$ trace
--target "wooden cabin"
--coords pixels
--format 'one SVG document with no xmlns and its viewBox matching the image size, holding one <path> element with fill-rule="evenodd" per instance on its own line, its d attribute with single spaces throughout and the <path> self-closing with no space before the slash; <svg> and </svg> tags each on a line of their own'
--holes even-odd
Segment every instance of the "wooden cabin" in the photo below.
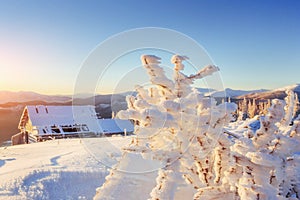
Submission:
<svg viewBox="0 0 300 200">
<path fill-rule="evenodd" d="M 38 106 L 26 106 L 21 117 L 18 128 L 20 129 L 20 132 L 12 137 L 12 145 L 37 142 L 52 139 L 71 137 L 90 137 L 111 134 L 123 134 L 125 129 L 127 133 L 133 132 L 133 125 L 129 120 L 109 119 L 98 119 L 94 106 L 46 106 L 40 105 Z"/>
</svg>

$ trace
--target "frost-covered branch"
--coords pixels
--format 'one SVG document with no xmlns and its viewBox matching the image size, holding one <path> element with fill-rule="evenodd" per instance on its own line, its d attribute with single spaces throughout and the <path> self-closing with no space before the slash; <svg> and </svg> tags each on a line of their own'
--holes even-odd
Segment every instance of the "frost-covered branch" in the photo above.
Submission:
<svg viewBox="0 0 300 200">
<path fill-rule="evenodd" d="M 197 74 L 189 76 L 188 79 L 196 79 L 203 78 L 207 76 L 211 75 L 216 72 L 220 70 L 219 67 L 218 67 L 214 65 L 209 65 L 205 67 L 198 72 L 197 73 Z"/>
</svg>

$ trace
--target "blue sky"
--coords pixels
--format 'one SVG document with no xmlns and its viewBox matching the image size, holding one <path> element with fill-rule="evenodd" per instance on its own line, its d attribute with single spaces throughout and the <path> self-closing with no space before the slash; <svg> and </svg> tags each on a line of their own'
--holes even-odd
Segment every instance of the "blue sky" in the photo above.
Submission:
<svg viewBox="0 0 300 200">
<path fill-rule="evenodd" d="M 10 90 L 14 91 L 27 90 L 51 94 L 71 94 L 82 63 L 91 51 L 100 43 L 112 35 L 134 28 L 149 27 L 160 27 L 172 29 L 183 33 L 194 39 L 206 49 L 216 65 L 220 67 L 224 86 L 236 89 L 255 89 L 264 88 L 271 89 L 300 82 L 299 76 L 300 72 L 300 2 L 296 0 L 229 1 L 225 0 L 199 1 L 142 1 L 134 0 L 122 1 L 54 0 L 50 1 L 14 0 L 0 0 L 0 90 Z"/>
</svg>

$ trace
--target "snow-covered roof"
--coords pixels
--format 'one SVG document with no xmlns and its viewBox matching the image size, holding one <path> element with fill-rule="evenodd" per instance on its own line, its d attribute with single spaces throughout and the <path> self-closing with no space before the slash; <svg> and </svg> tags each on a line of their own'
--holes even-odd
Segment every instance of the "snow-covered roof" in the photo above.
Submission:
<svg viewBox="0 0 300 200">
<path fill-rule="evenodd" d="M 44 126 L 63 125 L 86 124 L 91 131 L 98 132 L 102 132 L 99 126 L 97 116 L 94 107 L 89 105 L 81 106 L 48 106 L 41 105 L 37 106 L 26 106 L 23 112 L 19 125 L 20 130 L 30 119 L 32 126 L 40 127 Z"/>
<path fill-rule="evenodd" d="M 43 131 L 46 127 L 57 126 L 84 125 L 88 126 L 88 131 L 99 133 L 105 133 L 109 134 L 118 133 L 123 133 L 125 128 L 127 132 L 133 132 L 134 128 L 133 124 L 129 120 L 113 119 L 98 119 L 96 113 L 94 106 L 45 106 L 41 105 L 39 106 L 26 106 L 23 112 L 19 125 L 19 129 L 22 129 L 27 123 L 30 120 L 32 126 L 36 127 L 40 130 L 40 134 L 48 134 L 48 130 L 47 133 L 43 133 Z"/>
<path fill-rule="evenodd" d="M 101 128 L 102 128 L 103 133 L 109 133 L 107 134 L 118 133 L 123 133 L 125 128 L 126 130 L 126 132 L 132 132 L 134 131 L 134 127 L 132 123 L 128 120 L 114 119 L 99 119 L 99 123 Z"/>
<path fill-rule="evenodd" d="M 76 122 L 76 118 L 78 118 L 79 117 L 75 115 L 83 115 L 89 118 L 96 118 L 96 116 L 95 109 L 91 106 L 26 106 L 26 107 L 28 114 L 33 126 L 54 125 L 52 124 L 59 125 L 66 125 L 75 124 Z"/>
</svg>

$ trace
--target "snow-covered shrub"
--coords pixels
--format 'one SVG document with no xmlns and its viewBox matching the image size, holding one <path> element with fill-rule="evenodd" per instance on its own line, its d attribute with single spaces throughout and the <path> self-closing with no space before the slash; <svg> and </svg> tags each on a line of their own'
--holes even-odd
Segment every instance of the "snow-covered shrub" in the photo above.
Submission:
<svg viewBox="0 0 300 200">
<path fill-rule="evenodd" d="M 151 192 L 149 198 L 155 200 L 174 199 L 177 190 L 184 182 L 194 188 L 194 199 L 272 199 L 287 198 L 298 195 L 299 189 L 299 158 L 294 154 L 300 151 L 300 122 L 297 118 L 291 127 L 290 123 L 293 118 L 295 97 L 289 92 L 285 102 L 280 100 L 273 100 L 272 105 L 266 117 L 262 118 L 260 128 L 250 138 L 248 134 L 236 135 L 223 130 L 224 125 L 230 122 L 237 107 L 235 103 L 222 103 L 218 105 L 213 98 L 206 97 L 191 86 L 194 80 L 210 75 L 219 70 L 216 66 L 207 66 L 194 75 L 186 76 L 180 71 L 184 69 L 183 61 L 188 57 L 176 55 L 172 57 L 171 62 L 175 65 L 173 80 L 168 79 L 160 65 L 160 58 L 152 55 L 145 55 L 140 58 L 153 86 L 147 88 L 136 86 L 137 96 L 127 96 L 128 110 L 120 111 L 116 116 L 122 119 L 130 119 L 135 121 L 135 132 L 137 136 L 128 147 L 124 148 L 124 154 L 119 164 L 112 169 L 106 183 L 98 191 L 98 199 L 107 199 L 102 196 L 112 192 L 112 183 L 117 184 L 126 179 L 124 174 L 116 176 L 117 171 L 132 168 L 130 164 L 132 158 L 138 159 L 153 160 L 160 163 L 155 185 Z M 136 174 L 131 178 L 137 178 Z M 142 156 L 137 158 L 136 154 Z"/>
</svg>

